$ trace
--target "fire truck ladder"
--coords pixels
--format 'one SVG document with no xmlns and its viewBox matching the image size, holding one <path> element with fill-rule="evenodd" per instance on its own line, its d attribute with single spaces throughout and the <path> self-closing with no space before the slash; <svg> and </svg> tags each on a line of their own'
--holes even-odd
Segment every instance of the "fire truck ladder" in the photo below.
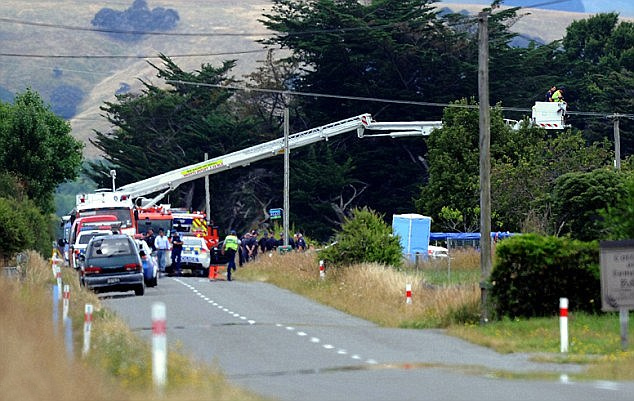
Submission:
<svg viewBox="0 0 634 401">
<path fill-rule="evenodd" d="M 117 189 L 117 192 L 127 194 L 134 199 L 158 192 L 163 191 L 143 206 L 153 206 L 169 192 L 177 188 L 180 184 L 237 167 L 246 166 L 253 162 L 285 153 L 284 138 L 279 138 L 274 140 L 171 171 L 133 183 L 125 185 Z M 399 136 L 428 135 L 433 129 L 442 127 L 442 123 L 438 121 L 428 122 L 375 122 L 369 113 L 357 116 L 293 134 L 288 136 L 288 145 L 290 150 L 321 141 L 337 135 L 356 130 L 358 137 L 388 136 L 395 137 Z M 387 134 L 364 135 L 365 129 L 370 130 L 395 131 Z"/>
</svg>

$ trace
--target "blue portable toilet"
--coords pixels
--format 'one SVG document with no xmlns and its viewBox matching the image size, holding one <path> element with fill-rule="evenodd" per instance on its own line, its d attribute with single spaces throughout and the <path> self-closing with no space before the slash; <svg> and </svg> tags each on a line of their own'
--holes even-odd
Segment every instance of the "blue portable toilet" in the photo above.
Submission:
<svg viewBox="0 0 634 401">
<path fill-rule="evenodd" d="M 400 236 L 400 243 L 403 250 L 403 254 L 410 262 L 416 262 L 417 255 L 421 258 L 426 258 L 430 239 L 431 225 L 431 217 L 425 216 L 418 214 L 400 214 L 398 215 L 393 215 L 393 219 L 392 223 L 393 233 Z"/>
</svg>

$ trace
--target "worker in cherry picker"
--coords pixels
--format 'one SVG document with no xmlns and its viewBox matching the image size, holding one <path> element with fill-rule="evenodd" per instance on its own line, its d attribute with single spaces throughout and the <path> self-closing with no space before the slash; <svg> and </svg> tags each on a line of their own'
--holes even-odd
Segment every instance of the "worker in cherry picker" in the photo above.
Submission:
<svg viewBox="0 0 634 401">
<path fill-rule="evenodd" d="M 561 102 L 565 102 L 564 97 L 564 87 L 560 87 L 559 89 L 556 89 L 551 98 L 553 102 L 557 102 L 557 103 Z"/>
<path fill-rule="evenodd" d="M 551 102 L 553 101 L 552 96 L 557 90 L 556 86 L 553 85 L 547 92 L 545 96 L 545 101 L 547 102 Z"/>
</svg>

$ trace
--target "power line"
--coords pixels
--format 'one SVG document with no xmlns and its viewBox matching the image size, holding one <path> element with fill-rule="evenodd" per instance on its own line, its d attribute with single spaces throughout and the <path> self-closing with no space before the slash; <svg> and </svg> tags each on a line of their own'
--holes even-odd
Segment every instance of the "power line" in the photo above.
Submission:
<svg viewBox="0 0 634 401">
<path fill-rule="evenodd" d="M 361 101 L 411 105 L 437 107 L 446 107 L 476 109 L 480 106 L 474 105 L 468 105 L 449 103 L 428 102 L 366 97 L 327 94 L 311 92 L 305 92 L 284 90 L 260 88 L 253 88 L 236 86 L 202 83 L 188 81 L 172 80 L 166 80 L 167 83 L 218 88 L 223 89 L 258 92 L 279 94 L 312 97 L 331 98 Z M 571 111 L 566 113 L 572 115 L 603 117 L 612 113 L 598 112 Z M 532 112 L 532 109 L 511 107 L 498 107 L 503 111 L 528 112 Z M 634 114 L 619 114 L 620 117 L 627 118 L 634 118 Z"/>
<path fill-rule="evenodd" d="M 79 31 L 135 35 L 167 36 L 186 37 L 212 37 L 237 36 L 241 37 L 256 36 L 274 36 L 280 34 L 277 32 L 245 32 L 241 33 L 233 32 L 170 32 L 154 31 L 132 30 L 123 30 L 100 28 L 94 28 L 57 24 L 45 23 L 6 18 L 0 18 L 0 22 L 10 23 L 24 25 L 50 28 Z M 325 29 L 321 30 L 314 30 L 295 32 L 287 32 L 286 35 L 311 35 L 321 33 L 327 33 L 350 32 L 365 30 L 383 29 L 397 26 L 394 24 L 385 24 L 383 25 L 377 25 L 361 27 Z"/>
<path fill-rule="evenodd" d="M 51 58 L 56 59 L 60 58 L 73 59 L 159 59 L 161 56 L 135 55 L 55 55 L 33 54 L 11 53 L 0 53 L 0 56 L 10 57 L 31 58 Z M 172 58 L 203 57 L 216 56 L 233 55 L 257 53 L 265 52 L 269 49 L 253 49 L 255 50 L 233 51 L 213 53 L 181 54 L 168 55 L 167 57 Z"/>
</svg>

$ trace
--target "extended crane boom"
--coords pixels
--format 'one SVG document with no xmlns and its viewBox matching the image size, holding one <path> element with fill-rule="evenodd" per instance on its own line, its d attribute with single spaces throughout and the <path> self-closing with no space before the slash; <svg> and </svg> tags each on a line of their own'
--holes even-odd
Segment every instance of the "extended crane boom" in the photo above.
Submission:
<svg viewBox="0 0 634 401">
<path fill-rule="evenodd" d="M 152 199 L 144 206 L 151 206 L 155 204 L 169 192 L 177 188 L 180 184 L 237 167 L 246 166 L 253 162 L 284 153 L 284 138 L 279 138 L 274 140 L 191 165 L 120 187 L 117 192 L 126 194 L 133 198 L 137 198 L 160 191 L 164 191 Z M 370 114 L 364 114 L 294 134 L 289 135 L 288 145 L 290 149 L 301 147 L 338 135 L 355 130 L 360 138 L 364 137 L 364 129 L 398 131 L 390 134 L 368 135 L 373 136 L 387 135 L 392 136 L 415 135 L 428 135 L 433 129 L 442 127 L 442 123 L 438 121 L 428 122 L 374 122 Z"/>
</svg>

